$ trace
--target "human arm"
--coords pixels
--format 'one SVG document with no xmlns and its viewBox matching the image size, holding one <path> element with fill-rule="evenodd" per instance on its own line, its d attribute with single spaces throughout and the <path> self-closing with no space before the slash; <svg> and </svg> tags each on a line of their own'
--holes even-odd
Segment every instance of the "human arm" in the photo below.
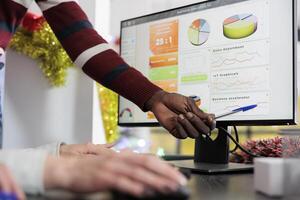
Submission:
<svg viewBox="0 0 300 200">
<path fill-rule="evenodd" d="M 103 38 L 97 34 L 76 1 L 70 1 L 48 0 L 47 2 L 41 1 L 37 1 L 43 11 L 45 17 L 63 46 L 75 64 L 83 70 L 89 76 L 103 85 L 113 90 L 136 104 L 144 111 L 152 111 L 155 115 L 160 123 L 164 127 L 175 136 L 179 138 L 183 138 L 190 137 L 194 138 L 202 133 L 208 134 L 213 121 L 213 116 L 205 113 L 200 110 L 188 98 L 178 94 L 170 94 L 165 92 L 160 88 L 153 84 L 139 72 L 130 66 L 115 52 L 111 49 Z M 153 98 L 159 102 L 149 106 Z M 164 98 L 154 98 L 154 96 L 160 96 L 164 92 Z M 174 101 L 162 101 L 162 99 L 171 99 Z M 184 105 L 185 102 L 189 102 L 188 106 Z"/>
<path fill-rule="evenodd" d="M 43 1 L 37 0 L 38 4 L 43 12 L 45 18 L 51 27 L 53 31 L 64 48 L 76 66 L 84 71 L 91 78 L 121 95 L 133 102 L 144 110 L 144 105 L 146 101 L 161 89 L 153 84 L 139 72 L 125 62 L 108 44 L 96 31 L 76 0 L 53 0 Z"/>
<path fill-rule="evenodd" d="M 186 185 L 186 179 L 176 170 L 157 158 L 150 156 L 136 154 L 129 152 L 125 152 L 108 155 L 88 156 L 56 157 L 52 155 L 48 155 L 45 151 L 33 149 L 26 150 L 0 151 L 0 162 L 4 164 L 9 168 L 16 180 L 22 187 L 25 192 L 29 194 L 42 194 L 49 190 L 65 190 L 73 192 L 87 193 L 94 192 L 105 192 L 111 190 L 117 190 L 137 196 L 147 195 L 147 191 L 157 191 L 167 193 L 175 190 L 181 185 Z"/>
<path fill-rule="evenodd" d="M 153 84 L 138 71 L 126 64 L 120 56 L 110 48 L 106 41 L 94 30 L 86 15 L 81 9 L 75 0 L 49 0 L 45 1 L 37 0 L 38 3 L 43 11 L 45 17 L 65 49 L 77 66 L 81 68 L 85 73 L 98 82 L 111 89 L 138 105 L 144 111 L 152 111 L 155 115 L 160 123 L 164 127 L 176 137 L 181 138 L 191 137 L 194 138 L 202 133 L 207 134 L 212 124 L 212 117 L 196 108 L 193 102 L 186 97 L 178 94 L 169 94 Z M 5 29 L 0 29 L 1 38 L 0 41 L 0 47 L 6 48 L 8 43 L 14 32 L 20 23 L 28 8 L 31 4 L 33 0 L 4 0 L 0 2 L 0 12 L 0 20 L 5 21 L 7 25 Z M 11 12 L 3 12 L 8 9 Z"/>
<path fill-rule="evenodd" d="M 0 3 L 0 48 L 2 48 L 5 50 L 8 46 L 11 39 L 16 31 L 27 11 L 31 4 L 32 4 L 33 0 L 1 0 Z"/>
</svg>

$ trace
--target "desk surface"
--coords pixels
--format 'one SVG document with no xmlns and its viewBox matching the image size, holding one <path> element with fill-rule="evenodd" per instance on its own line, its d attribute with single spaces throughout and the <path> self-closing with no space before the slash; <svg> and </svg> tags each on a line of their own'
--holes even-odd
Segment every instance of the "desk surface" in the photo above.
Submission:
<svg viewBox="0 0 300 200">
<path fill-rule="evenodd" d="M 188 187 L 190 189 L 192 196 L 191 194 L 190 200 L 219 200 L 217 199 L 224 200 L 268 200 L 273 199 L 260 194 L 255 192 L 253 187 L 254 181 L 252 174 L 237 174 L 233 175 L 193 175 L 189 182 Z M 31 197 L 27 198 L 30 200 L 55 200 L 66 199 L 61 196 L 57 197 L 59 198 Z M 283 199 L 294 200 L 299 199 L 299 197 L 291 197 Z M 89 199 L 97 199 L 95 198 L 86 198 Z M 108 198 L 102 198 L 106 200 Z"/>
</svg>

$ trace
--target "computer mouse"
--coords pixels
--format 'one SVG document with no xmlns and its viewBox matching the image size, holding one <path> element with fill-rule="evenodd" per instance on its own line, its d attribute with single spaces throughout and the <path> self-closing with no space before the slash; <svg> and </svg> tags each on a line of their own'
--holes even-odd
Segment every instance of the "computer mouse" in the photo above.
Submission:
<svg viewBox="0 0 300 200">
<path fill-rule="evenodd" d="M 190 195 L 190 194 L 189 190 L 185 187 L 182 186 L 175 192 L 167 194 L 157 193 L 153 194 L 150 196 L 146 196 L 142 198 L 132 196 L 128 194 L 119 192 L 112 192 L 113 200 L 185 200 L 189 199 Z"/>
<path fill-rule="evenodd" d="M 180 168 L 179 169 L 179 173 L 180 171 L 182 175 L 183 174 L 188 180 L 192 178 L 191 177 L 192 173 L 190 169 Z"/>
</svg>

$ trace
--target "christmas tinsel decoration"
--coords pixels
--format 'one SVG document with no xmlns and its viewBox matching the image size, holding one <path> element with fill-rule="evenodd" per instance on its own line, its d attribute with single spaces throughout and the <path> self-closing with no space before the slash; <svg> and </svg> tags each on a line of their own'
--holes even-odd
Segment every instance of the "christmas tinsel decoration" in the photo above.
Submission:
<svg viewBox="0 0 300 200">
<path fill-rule="evenodd" d="M 300 137 L 277 137 L 272 139 L 256 140 L 251 140 L 247 141 L 244 145 L 242 145 L 245 149 L 250 150 L 252 153 L 261 157 L 287 158 L 298 157 L 300 157 Z M 241 163 L 252 164 L 253 162 L 253 157 L 240 150 L 231 155 L 231 159 L 230 157 L 231 162 Z"/>
<path fill-rule="evenodd" d="M 115 142 L 118 138 L 119 134 L 118 133 L 118 127 L 117 123 L 118 117 L 118 95 L 112 91 L 107 89 L 104 87 L 98 84 L 97 86 L 98 88 L 98 92 L 101 106 L 103 123 L 106 134 L 106 138 L 107 142 Z"/>
<path fill-rule="evenodd" d="M 48 24 L 43 17 L 28 13 L 25 17 L 21 25 L 18 29 L 13 38 L 10 44 L 10 48 L 33 59 L 37 61 L 40 68 L 45 76 L 49 81 L 51 85 L 56 86 L 61 86 L 65 84 L 66 80 L 67 73 L 67 69 L 73 65 L 71 60 L 59 42 Z"/>
</svg>

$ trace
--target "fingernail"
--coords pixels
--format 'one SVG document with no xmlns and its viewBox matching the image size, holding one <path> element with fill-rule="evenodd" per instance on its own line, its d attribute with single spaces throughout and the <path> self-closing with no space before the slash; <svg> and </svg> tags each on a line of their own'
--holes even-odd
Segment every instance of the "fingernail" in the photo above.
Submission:
<svg viewBox="0 0 300 200">
<path fill-rule="evenodd" d="M 179 117 L 180 119 L 184 120 L 185 119 L 184 115 L 180 114 Z"/>
<path fill-rule="evenodd" d="M 186 117 L 190 119 L 194 117 L 194 115 L 193 114 L 189 112 L 189 114 L 188 112 L 186 116 L 188 116 Z"/>
<path fill-rule="evenodd" d="M 179 180 L 180 185 L 183 186 L 187 185 L 187 180 L 182 174 Z"/>
<path fill-rule="evenodd" d="M 217 121 L 213 120 L 211 126 L 211 130 L 215 130 L 216 128 L 216 122 Z"/>
</svg>

